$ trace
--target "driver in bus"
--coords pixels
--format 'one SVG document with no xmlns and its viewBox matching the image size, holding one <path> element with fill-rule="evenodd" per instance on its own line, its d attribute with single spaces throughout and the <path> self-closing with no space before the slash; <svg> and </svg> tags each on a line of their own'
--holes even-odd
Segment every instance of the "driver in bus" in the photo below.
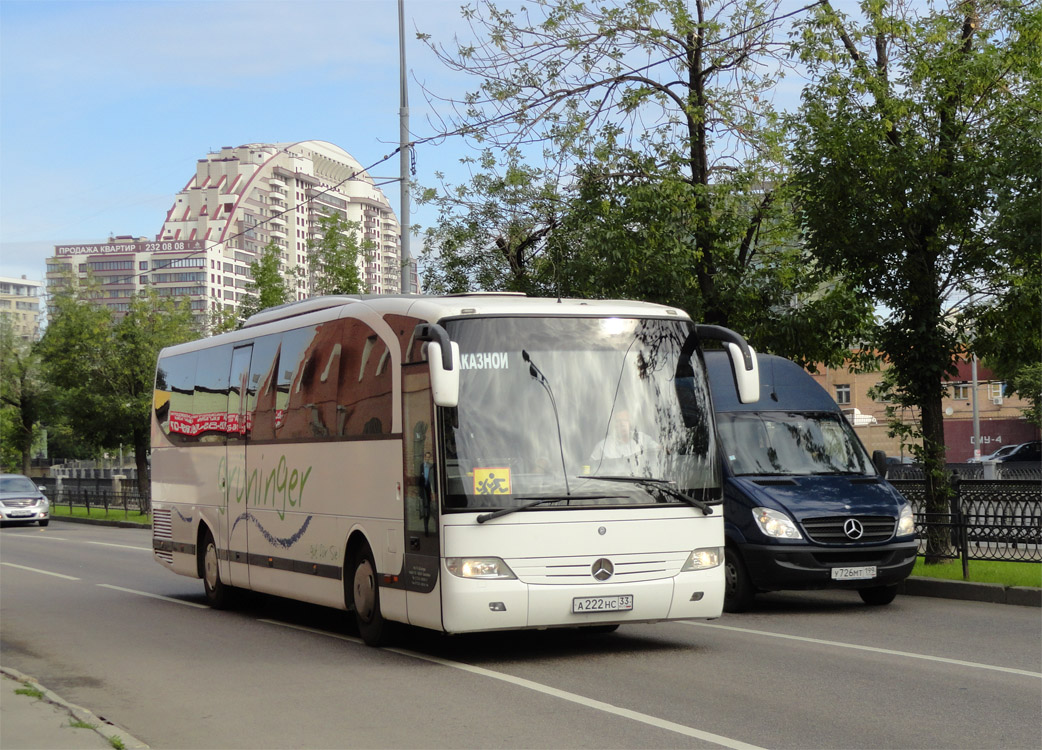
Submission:
<svg viewBox="0 0 1042 750">
<path fill-rule="evenodd" d="M 628 409 L 615 412 L 609 434 L 595 446 L 590 456 L 590 460 L 596 474 L 615 474 L 639 476 L 658 476 L 661 447 L 652 437 L 634 428 Z"/>
</svg>

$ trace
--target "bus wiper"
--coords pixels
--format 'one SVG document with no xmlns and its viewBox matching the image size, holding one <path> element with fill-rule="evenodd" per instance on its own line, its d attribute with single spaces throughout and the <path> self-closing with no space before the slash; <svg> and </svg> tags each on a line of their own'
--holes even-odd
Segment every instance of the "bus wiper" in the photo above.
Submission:
<svg viewBox="0 0 1042 750">
<path fill-rule="evenodd" d="M 524 497 L 514 498 L 518 500 L 527 500 L 530 502 L 517 506 L 507 507 L 488 513 L 477 516 L 477 523 L 484 523 L 490 520 L 519 511 L 524 510 L 540 505 L 555 502 L 565 501 L 570 503 L 571 500 L 604 499 L 618 498 L 622 496 L 614 495 L 590 494 L 588 495 L 570 495 L 562 497 L 556 496 L 536 498 L 528 498 Z"/>
<path fill-rule="evenodd" d="M 543 386 L 549 396 L 554 413 L 564 480 L 565 484 L 566 494 L 571 495 L 568 484 L 567 468 L 563 451 L 563 441 L 562 437 L 559 417 L 555 399 L 551 388 L 547 379 L 540 369 L 533 362 L 527 350 L 522 349 L 522 358 L 529 366 L 529 372 L 532 378 Z"/>
<path fill-rule="evenodd" d="M 632 483 L 645 488 L 660 490 L 673 497 L 689 504 L 702 511 L 704 515 L 712 515 L 712 509 L 709 505 L 677 488 L 674 482 L 660 478 L 625 476 L 580 475 L 580 478 L 589 478 L 610 481 Z"/>
</svg>

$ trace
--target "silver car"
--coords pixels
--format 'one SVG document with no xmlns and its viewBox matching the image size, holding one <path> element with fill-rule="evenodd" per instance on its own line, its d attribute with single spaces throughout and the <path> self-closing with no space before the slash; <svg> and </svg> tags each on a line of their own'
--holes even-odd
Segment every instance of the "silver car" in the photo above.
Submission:
<svg viewBox="0 0 1042 750">
<path fill-rule="evenodd" d="M 0 474 L 0 523 L 28 523 L 37 522 L 42 527 L 49 525 L 49 501 L 43 493 L 43 488 L 36 485 L 28 477 L 18 474 Z"/>
</svg>

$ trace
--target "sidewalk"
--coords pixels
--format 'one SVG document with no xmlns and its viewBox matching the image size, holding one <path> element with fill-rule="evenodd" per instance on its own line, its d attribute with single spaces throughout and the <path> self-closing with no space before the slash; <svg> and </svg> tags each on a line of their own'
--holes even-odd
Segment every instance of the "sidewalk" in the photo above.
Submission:
<svg viewBox="0 0 1042 750">
<path fill-rule="evenodd" d="M 5 750 L 103 750 L 144 748 L 148 746 L 117 727 L 98 717 L 86 709 L 67 702 L 52 692 L 41 686 L 32 678 L 8 667 L 0 667 L 0 746 Z"/>
</svg>

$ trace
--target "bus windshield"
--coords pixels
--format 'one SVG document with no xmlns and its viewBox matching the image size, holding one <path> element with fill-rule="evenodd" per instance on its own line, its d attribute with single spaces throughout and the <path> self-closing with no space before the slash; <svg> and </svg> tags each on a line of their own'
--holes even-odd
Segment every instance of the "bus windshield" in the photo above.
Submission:
<svg viewBox="0 0 1042 750">
<path fill-rule="evenodd" d="M 734 412 L 716 414 L 722 448 L 734 475 L 756 475 L 875 474 L 871 462 L 849 425 L 839 414 L 826 412 L 805 413 L 789 412 Z"/>
<path fill-rule="evenodd" d="M 460 347 L 461 362 L 459 407 L 445 412 L 442 425 L 446 510 L 530 506 L 544 508 L 684 502 L 684 494 L 703 502 L 720 500 L 711 400 L 691 324 L 688 320 L 613 318 L 504 317 L 445 321 L 445 328 Z M 634 478 L 660 480 L 645 483 Z"/>
</svg>

